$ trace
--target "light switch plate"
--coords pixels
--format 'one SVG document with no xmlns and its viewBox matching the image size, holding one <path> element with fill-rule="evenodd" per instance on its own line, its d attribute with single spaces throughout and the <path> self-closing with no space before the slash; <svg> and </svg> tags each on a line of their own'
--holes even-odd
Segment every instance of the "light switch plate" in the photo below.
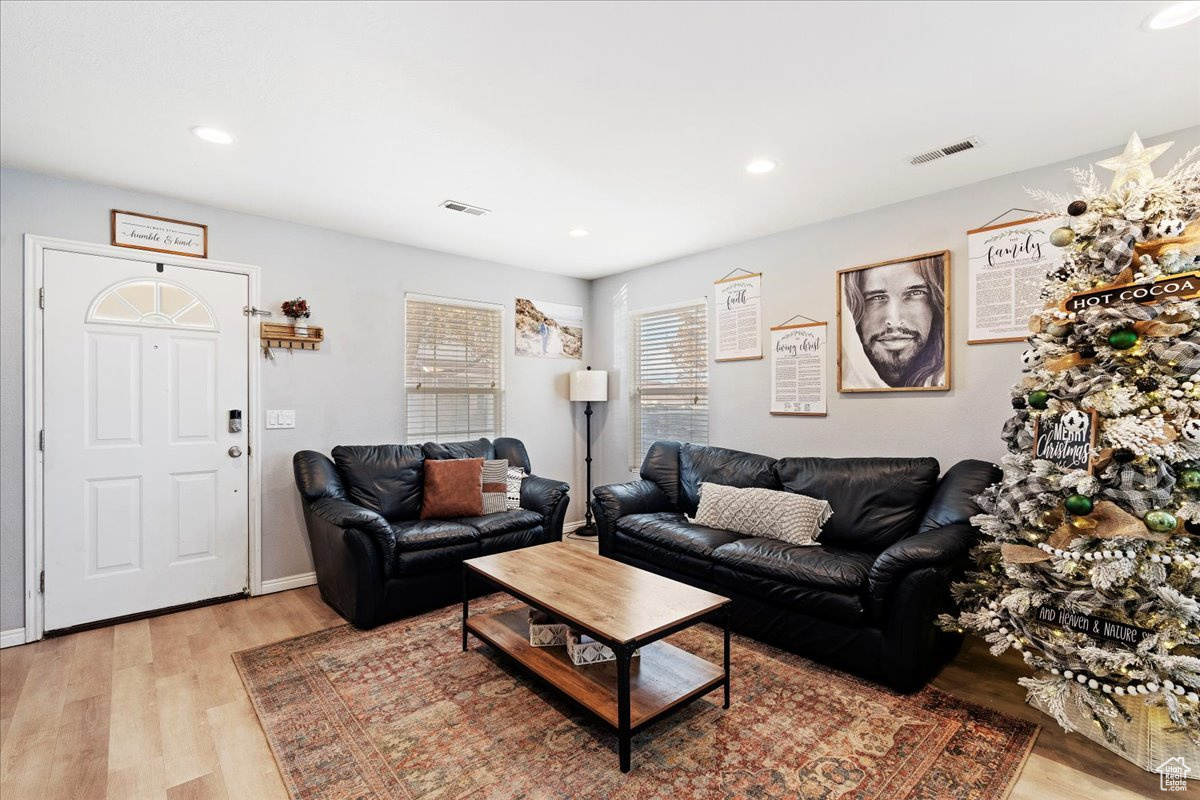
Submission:
<svg viewBox="0 0 1200 800">
<path fill-rule="evenodd" d="M 265 429 L 288 429 L 295 428 L 295 410 L 267 410 Z"/>
</svg>

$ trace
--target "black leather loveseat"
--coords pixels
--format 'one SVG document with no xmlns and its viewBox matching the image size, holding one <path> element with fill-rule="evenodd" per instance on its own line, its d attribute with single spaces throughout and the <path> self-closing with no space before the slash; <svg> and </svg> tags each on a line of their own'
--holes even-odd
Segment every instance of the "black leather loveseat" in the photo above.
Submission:
<svg viewBox="0 0 1200 800">
<path fill-rule="evenodd" d="M 295 480 L 301 496 L 321 598 L 355 626 L 366 629 L 418 611 L 443 606 L 461 599 L 463 559 L 561 540 L 569 486 L 565 483 L 532 476 L 528 455 L 522 441 L 503 437 L 493 442 L 483 438 L 470 442 L 411 445 L 340 446 L 332 449 L 333 460 L 315 451 L 299 451 L 293 458 Z M 448 458 L 501 458 L 531 474 L 521 484 L 521 508 L 478 517 L 449 520 L 419 520 L 424 481 L 424 460 Z"/>
<path fill-rule="evenodd" d="M 968 521 L 978 510 L 972 499 L 1000 477 L 1000 468 L 982 461 L 961 461 L 939 479 L 939 463 L 931 458 L 773 458 L 732 450 L 672 442 L 655 442 L 639 470 L 642 480 L 596 488 L 592 506 L 598 522 L 600 554 L 731 597 L 734 629 L 907 693 L 921 687 L 957 650 L 962 637 L 941 632 L 935 624 L 937 615 L 950 606 L 949 583 L 962 569 L 978 533 Z M 819 536 L 819 545 L 806 547 L 699 526 L 684 518 L 696 512 L 701 482 L 792 491 L 829 501 L 834 512 Z"/>
</svg>

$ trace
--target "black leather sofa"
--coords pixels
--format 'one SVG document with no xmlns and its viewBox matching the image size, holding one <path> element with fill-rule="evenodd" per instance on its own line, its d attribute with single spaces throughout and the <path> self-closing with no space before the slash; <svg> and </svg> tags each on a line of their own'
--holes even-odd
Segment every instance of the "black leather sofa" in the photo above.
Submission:
<svg viewBox="0 0 1200 800">
<path fill-rule="evenodd" d="M 358 628 L 370 628 L 387 621 L 461 600 L 463 559 L 561 540 L 568 500 L 568 483 L 533 476 L 525 446 L 518 439 L 500 438 L 493 441 L 482 439 L 468 442 L 413 445 L 341 446 L 332 449 L 333 460 L 315 451 L 299 451 L 293 458 L 295 480 L 300 493 L 320 592 L 325 602 Z M 450 520 L 420 520 L 425 460 L 451 458 L 504 458 L 530 475 L 521 485 L 521 508 L 484 516 Z"/>
<path fill-rule="evenodd" d="M 641 480 L 595 488 L 592 506 L 598 523 L 600 554 L 731 597 L 734 629 L 789 650 L 905 692 L 920 689 L 957 650 L 962 636 L 941 631 L 935 624 L 937 615 L 951 607 L 949 585 L 964 567 L 978 533 L 968 519 L 979 511 L 972 499 L 1000 477 L 999 467 L 983 461 L 961 461 L 939 479 L 939 463 L 933 458 L 773 458 L 727 449 L 660 441 L 651 446 L 640 469 Z M 696 512 L 701 482 L 792 491 L 827 500 L 835 512 L 819 536 L 820 545 L 807 547 L 695 525 L 684 518 Z"/>
</svg>

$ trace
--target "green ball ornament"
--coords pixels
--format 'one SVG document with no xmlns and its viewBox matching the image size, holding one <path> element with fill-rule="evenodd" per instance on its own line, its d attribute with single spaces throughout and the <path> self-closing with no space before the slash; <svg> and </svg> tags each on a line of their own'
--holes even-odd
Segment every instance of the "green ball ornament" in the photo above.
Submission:
<svg viewBox="0 0 1200 800">
<path fill-rule="evenodd" d="M 1064 500 L 1064 505 L 1067 511 L 1074 515 L 1081 516 L 1090 514 L 1093 510 L 1094 506 L 1092 499 L 1086 496 L 1078 494 L 1073 494 Z"/>
<path fill-rule="evenodd" d="M 1137 333 L 1131 329 L 1120 329 L 1109 335 L 1107 340 L 1110 346 L 1118 350 L 1127 350 L 1135 346 L 1138 342 L 1139 338 Z"/>
<path fill-rule="evenodd" d="M 1047 407 L 1050 397 L 1049 393 L 1044 390 L 1036 390 L 1029 393 L 1027 398 L 1028 404 L 1031 408 L 1042 410 Z"/>
<path fill-rule="evenodd" d="M 1075 234 L 1072 228 L 1063 226 L 1056 229 L 1050 234 L 1049 240 L 1051 244 L 1057 247 L 1065 247 L 1071 244 L 1075 238 Z"/>
<path fill-rule="evenodd" d="M 1200 470 L 1194 469 L 1184 469 L 1179 472 L 1177 478 L 1177 485 L 1186 490 L 1191 490 L 1200 489 Z"/>
<path fill-rule="evenodd" d="M 1174 531 L 1178 524 L 1176 517 L 1171 512 L 1160 509 L 1156 509 L 1148 512 L 1144 515 L 1143 520 L 1146 525 L 1151 531 L 1159 533 L 1168 533 Z"/>
</svg>

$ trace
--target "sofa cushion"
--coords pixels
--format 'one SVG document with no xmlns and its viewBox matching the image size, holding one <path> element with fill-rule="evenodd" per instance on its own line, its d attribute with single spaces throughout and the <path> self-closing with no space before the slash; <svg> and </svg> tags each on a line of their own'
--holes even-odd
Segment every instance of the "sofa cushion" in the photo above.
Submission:
<svg viewBox="0 0 1200 800">
<path fill-rule="evenodd" d="M 482 555 L 509 551 L 525 547 L 546 543 L 545 530 L 540 524 L 530 528 L 523 528 L 510 532 L 482 538 L 480 543 Z"/>
<path fill-rule="evenodd" d="M 419 445 L 336 446 L 331 453 L 342 478 L 349 500 L 379 513 L 391 523 L 418 518 L 422 501 L 424 453 Z"/>
<path fill-rule="evenodd" d="M 640 469 L 640 477 L 656 484 L 669 499 L 673 507 L 679 508 L 680 496 L 680 461 L 679 457 L 680 443 L 673 441 L 655 441 L 648 449 Z"/>
<path fill-rule="evenodd" d="M 421 446 L 426 458 L 437 460 L 479 458 L 486 459 L 496 459 L 494 445 L 486 437 L 477 440 L 462 442 L 441 443 L 429 442 Z"/>
<path fill-rule="evenodd" d="M 741 534 L 707 527 L 689 522 L 682 514 L 674 512 L 659 512 L 624 516 L 616 522 L 616 529 L 631 536 L 649 541 L 666 548 L 705 557 L 711 556 L 717 547 L 745 538 Z"/>
<path fill-rule="evenodd" d="M 481 555 L 480 534 L 475 528 L 457 522 L 444 520 L 411 520 L 392 525 L 396 540 L 396 574 L 400 576 L 453 567 L 465 559 Z"/>
<path fill-rule="evenodd" d="M 701 482 L 707 482 L 742 488 L 757 488 L 780 489 L 780 484 L 773 469 L 775 460 L 765 456 L 733 450 L 684 443 L 680 448 L 680 475 L 681 485 L 680 508 L 689 515 L 695 514 L 699 501 Z"/>
<path fill-rule="evenodd" d="M 749 537 L 717 548 L 712 555 L 714 561 L 744 572 L 760 575 L 784 582 L 848 593 L 860 594 L 866 592 L 867 580 L 874 558 L 867 553 L 824 546 L 803 546 L 763 537 Z"/>
<path fill-rule="evenodd" d="M 483 515 L 498 513 L 508 510 L 506 500 L 508 485 L 507 481 L 508 465 L 507 459 L 493 459 L 483 461 L 482 477 L 483 505 Z"/>
<path fill-rule="evenodd" d="M 523 509 L 513 510 L 479 516 L 463 517 L 453 521 L 476 529 L 482 538 L 486 538 L 542 525 L 544 517 L 536 512 Z"/>
<path fill-rule="evenodd" d="M 937 483 L 939 464 L 934 458 L 781 458 L 774 469 L 785 489 L 829 501 L 834 514 L 823 528 L 820 537 L 821 544 L 877 554 L 890 545 L 916 531 Z"/>
<path fill-rule="evenodd" d="M 860 622 L 864 616 L 864 597 L 873 556 L 865 553 L 823 546 L 801 546 L 767 538 L 751 537 L 717 548 L 713 554 L 715 582 L 720 586 L 808 614 L 849 622 Z"/>
</svg>

